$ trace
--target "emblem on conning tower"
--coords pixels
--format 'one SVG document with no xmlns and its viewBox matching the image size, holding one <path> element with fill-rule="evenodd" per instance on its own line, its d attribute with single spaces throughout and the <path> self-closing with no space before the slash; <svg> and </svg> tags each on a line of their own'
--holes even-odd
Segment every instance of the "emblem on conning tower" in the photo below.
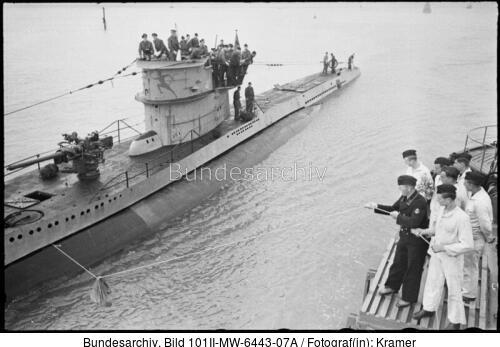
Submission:
<svg viewBox="0 0 500 347">
<path fill-rule="evenodd" d="M 170 87 L 170 84 L 175 80 L 174 77 L 167 73 L 166 74 L 162 74 L 158 72 L 157 73 L 153 73 L 151 74 L 151 78 L 159 82 L 157 85 L 158 87 L 159 93 L 163 94 L 162 88 L 163 89 L 165 89 L 171 92 L 176 98 L 178 97 L 174 90 Z"/>
</svg>

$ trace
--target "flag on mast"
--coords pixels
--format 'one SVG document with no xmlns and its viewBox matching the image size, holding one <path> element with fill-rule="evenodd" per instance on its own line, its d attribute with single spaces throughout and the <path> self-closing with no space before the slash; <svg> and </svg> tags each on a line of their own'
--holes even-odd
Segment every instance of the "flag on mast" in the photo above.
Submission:
<svg viewBox="0 0 500 347">
<path fill-rule="evenodd" d="M 240 49 L 240 45 L 237 32 L 239 30 L 234 30 L 236 31 L 235 40 L 235 45 L 234 43 L 235 48 L 236 48 Z"/>
</svg>

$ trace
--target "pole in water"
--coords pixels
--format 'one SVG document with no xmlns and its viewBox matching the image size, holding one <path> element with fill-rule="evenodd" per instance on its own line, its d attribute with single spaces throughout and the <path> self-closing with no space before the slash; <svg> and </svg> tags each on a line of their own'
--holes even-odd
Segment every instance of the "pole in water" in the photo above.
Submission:
<svg viewBox="0 0 500 347">
<path fill-rule="evenodd" d="M 102 21 L 103 20 L 104 29 L 106 32 L 107 27 L 106 26 L 105 9 L 104 7 L 102 8 L 103 12 L 103 17 Z"/>
</svg>

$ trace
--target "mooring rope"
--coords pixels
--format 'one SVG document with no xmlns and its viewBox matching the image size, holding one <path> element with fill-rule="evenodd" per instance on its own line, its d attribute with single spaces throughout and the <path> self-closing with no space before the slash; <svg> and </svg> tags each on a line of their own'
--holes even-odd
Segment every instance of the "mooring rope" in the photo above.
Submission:
<svg viewBox="0 0 500 347">
<path fill-rule="evenodd" d="M 64 251 L 54 244 L 52 244 L 53 247 L 67 257 L 77 265 L 83 269 L 89 274 L 96 279 L 97 279 L 100 277 L 95 275 L 92 272 L 86 268 Z"/>
<path fill-rule="evenodd" d="M 132 73 L 125 75 L 119 76 L 126 70 L 135 63 L 137 59 L 134 59 L 131 63 L 121 69 L 117 72 L 111 77 L 106 79 L 100 80 L 94 83 L 85 86 L 75 90 L 71 90 L 67 92 L 54 97 L 49 98 L 32 104 L 12 111 L 3 114 L 7 116 L 42 104 L 58 99 L 92 87 L 98 85 L 104 84 L 106 82 L 111 81 L 116 78 L 132 76 L 137 74 L 137 72 Z"/>
<path fill-rule="evenodd" d="M 200 254 L 236 244 L 242 242 L 254 239 L 264 235 L 268 235 L 283 231 L 278 229 L 265 234 L 255 235 L 240 239 L 239 240 L 227 243 L 204 249 L 196 252 L 192 252 L 178 256 L 148 264 L 105 275 L 97 276 L 57 246 L 53 244 L 52 245 L 65 256 L 84 270 L 96 280 L 92 288 L 91 297 L 93 301 L 101 305 L 110 305 L 108 295 L 112 292 L 104 279 L 107 278 L 119 276 L 140 270 L 160 265 L 165 263 L 195 255 Z M 345 209 L 340 212 L 344 213 L 350 211 L 359 209 L 361 207 L 357 206 L 350 209 Z"/>
</svg>

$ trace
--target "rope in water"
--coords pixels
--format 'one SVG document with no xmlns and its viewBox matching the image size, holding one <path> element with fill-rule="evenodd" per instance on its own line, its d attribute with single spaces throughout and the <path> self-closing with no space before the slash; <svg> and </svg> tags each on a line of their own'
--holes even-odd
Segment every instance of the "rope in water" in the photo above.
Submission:
<svg viewBox="0 0 500 347">
<path fill-rule="evenodd" d="M 104 84 L 106 82 L 111 81 L 116 78 L 130 76 L 135 75 L 139 72 L 135 72 L 125 75 L 119 76 L 126 70 L 135 63 L 137 59 L 134 59 L 131 63 L 121 69 L 117 72 L 111 77 L 88 85 L 75 90 L 72 90 L 54 97 L 49 98 L 32 104 L 12 111 L 3 114 L 6 116 L 37 106 L 63 97 L 92 87 L 98 85 Z"/>
<path fill-rule="evenodd" d="M 231 242 L 219 245 L 205 249 L 196 252 L 192 252 L 178 256 L 163 260 L 148 264 L 125 270 L 109 274 L 98 276 L 94 274 L 73 258 L 57 246 L 53 244 L 54 247 L 76 264 L 83 269 L 93 277 L 97 279 L 100 278 L 107 278 L 121 275 L 143 269 L 156 266 L 165 263 L 184 258 L 190 256 L 203 253 L 225 247 L 237 244 L 244 241 L 251 240 L 263 235 L 255 235 L 240 239 L 236 241 Z M 344 213 L 361 208 L 357 206 L 350 209 L 345 209 L 340 212 Z M 277 230 L 271 231 L 265 234 L 264 235 L 269 235 L 283 230 L 278 229 Z"/>
<path fill-rule="evenodd" d="M 135 271 L 152 267 L 190 256 L 203 253 L 221 248 L 230 246 L 245 241 L 254 239 L 263 235 L 254 235 L 239 240 L 208 248 L 197 252 L 193 252 L 163 260 L 129 269 L 101 276 L 97 276 L 64 251 L 54 244 L 52 244 L 53 247 L 89 274 L 95 279 L 90 295 L 92 301 L 100 305 L 108 306 L 112 305 L 108 298 L 111 291 L 110 286 L 106 283 L 105 278 L 120 276 Z M 340 211 L 344 213 L 360 208 L 358 205 L 357 207 Z M 264 235 L 268 235 L 282 230 L 277 228 L 277 230 L 271 231 Z"/>
<path fill-rule="evenodd" d="M 53 247 L 67 257 L 77 265 L 80 267 L 96 279 L 98 279 L 98 276 L 94 275 L 92 272 L 87 269 L 77 261 L 61 249 L 59 248 L 61 247 L 54 245 L 56 244 L 52 244 Z"/>
</svg>

